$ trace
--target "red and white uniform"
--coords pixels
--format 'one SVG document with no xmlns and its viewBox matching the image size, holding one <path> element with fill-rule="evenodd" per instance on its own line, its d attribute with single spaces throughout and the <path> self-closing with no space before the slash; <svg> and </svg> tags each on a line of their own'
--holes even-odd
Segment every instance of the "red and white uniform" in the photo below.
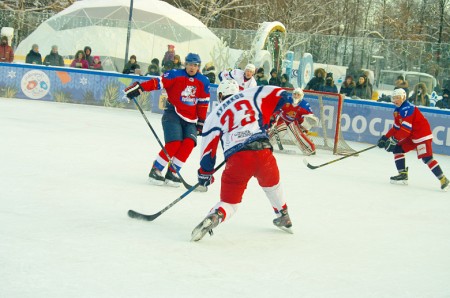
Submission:
<svg viewBox="0 0 450 298">
<path fill-rule="evenodd" d="M 224 80 L 231 79 L 235 80 L 239 85 L 239 90 L 241 91 L 248 88 L 256 87 L 257 83 L 253 76 L 249 79 L 248 80 L 245 76 L 245 72 L 243 70 L 239 69 L 233 69 L 235 70 L 228 71 L 224 71 L 220 72 L 218 76 L 220 81 Z"/>
<path fill-rule="evenodd" d="M 231 216 L 236 210 L 236 204 L 240 203 L 250 177 L 256 178 L 270 200 L 275 211 L 283 209 L 286 205 L 283 199 L 279 182 L 280 178 L 278 167 L 275 159 L 270 149 L 248 150 L 246 145 L 259 140 L 267 140 L 266 128 L 275 109 L 278 109 L 288 101 L 288 96 L 286 91 L 279 87 L 271 86 L 259 86 L 261 87 L 250 88 L 229 97 L 219 105 L 208 115 L 203 128 L 201 151 L 201 168 L 206 171 L 212 172 L 216 161 L 217 148 L 220 140 L 227 162 L 226 167 L 222 175 L 221 186 L 221 202 L 215 207 L 220 209 L 226 215 Z"/>
<path fill-rule="evenodd" d="M 428 121 L 417 107 L 406 100 L 400 107 L 396 107 L 394 111 L 394 126 L 387 132 L 386 137 L 388 138 L 393 137 L 398 140 L 404 151 L 407 152 L 418 147 L 419 144 L 425 143 L 427 148 L 423 151 L 423 155 L 418 149 L 418 157 L 421 158 L 425 156 L 429 156 L 432 154 L 431 143 L 433 137 L 431 129 Z"/>
<path fill-rule="evenodd" d="M 184 120 L 191 123 L 196 123 L 198 119 L 203 120 L 206 118 L 210 97 L 209 90 L 209 79 L 200 73 L 190 77 L 184 69 L 176 69 L 165 73 L 159 78 L 155 78 L 142 83 L 141 84 L 142 88 L 146 91 L 165 89 L 168 96 L 168 100 L 175 108 L 176 113 Z"/>
</svg>

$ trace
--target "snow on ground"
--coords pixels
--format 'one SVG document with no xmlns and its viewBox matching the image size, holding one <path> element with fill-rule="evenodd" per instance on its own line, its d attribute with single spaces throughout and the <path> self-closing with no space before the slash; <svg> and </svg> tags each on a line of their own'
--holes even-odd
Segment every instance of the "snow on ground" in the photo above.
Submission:
<svg viewBox="0 0 450 298">
<path fill-rule="evenodd" d="M 213 237 L 206 236 L 200 242 L 190 243 L 190 233 L 218 200 L 220 181 L 213 184 L 207 193 L 191 193 L 152 223 L 127 218 L 128 208 L 151 214 L 163 209 L 186 190 L 152 186 L 147 183 L 147 175 L 154 157 L 160 148 L 139 111 L 18 99 L 0 99 L 0 297 L 346 297 L 450 297 L 450 194 L 440 191 L 439 183 L 424 164 L 412 153 L 406 154 L 411 176 L 409 186 L 390 185 L 389 177 L 396 173 L 391 155 L 377 148 L 316 170 L 310 170 L 302 163 L 303 155 L 276 155 L 293 224 L 294 235 L 288 234 L 272 226 L 273 214 L 269 203 L 255 181 L 250 182 L 239 210 L 231 219 L 218 227 Z M 199 155 L 197 147 L 182 172 L 186 180 L 195 184 Z M 314 165 L 338 158 L 327 151 L 307 159 Z M 160 115 L 147 113 L 150 121 L 162 139 Z M 446 173 L 450 174 L 450 156 L 435 155 Z M 362 149 L 371 145 L 352 143 L 354 149 Z"/>
</svg>

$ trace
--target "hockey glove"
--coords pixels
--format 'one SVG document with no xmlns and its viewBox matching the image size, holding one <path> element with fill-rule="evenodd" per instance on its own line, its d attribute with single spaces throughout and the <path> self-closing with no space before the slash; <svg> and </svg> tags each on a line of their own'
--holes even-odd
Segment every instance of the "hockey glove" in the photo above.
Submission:
<svg viewBox="0 0 450 298">
<path fill-rule="evenodd" d="M 197 135 L 201 135 L 202 133 L 204 122 L 204 120 L 200 120 L 200 118 L 197 122 L 196 126 L 197 130 Z"/>
<path fill-rule="evenodd" d="M 140 95 L 144 90 L 140 84 L 139 82 L 135 82 L 132 84 L 123 90 L 124 91 L 128 99 L 131 99 Z"/>
<path fill-rule="evenodd" d="M 398 142 L 394 137 L 391 137 L 386 141 L 385 146 L 385 150 L 389 152 L 393 152 L 395 148 L 396 147 Z"/>
<path fill-rule="evenodd" d="M 380 148 L 385 148 L 386 141 L 389 139 L 384 135 L 378 140 L 377 145 Z"/>
<path fill-rule="evenodd" d="M 210 172 L 204 171 L 201 167 L 198 171 L 198 183 L 203 186 L 207 186 L 213 183 L 214 181 L 213 172 Z"/>
</svg>

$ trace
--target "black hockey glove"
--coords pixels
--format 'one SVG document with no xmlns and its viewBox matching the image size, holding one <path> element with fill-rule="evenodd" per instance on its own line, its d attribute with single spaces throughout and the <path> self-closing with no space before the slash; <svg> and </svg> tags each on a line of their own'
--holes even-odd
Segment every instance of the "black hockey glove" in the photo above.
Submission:
<svg viewBox="0 0 450 298">
<path fill-rule="evenodd" d="M 198 183 L 203 186 L 207 186 L 213 183 L 214 181 L 213 172 L 204 171 L 201 167 L 198 171 Z"/>
<path fill-rule="evenodd" d="M 389 152 L 393 152 L 398 143 L 398 139 L 397 141 L 394 137 L 391 137 L 386 141 L 385 146 L 385 150 Z"/>
<path fill-rule="evenodd" d="M 197 130 L 197 135 L 201 135 L 203 130 L 204 120 L 202 120 L 198 119 L 196 126 Z"/>
<path fill-rule="evenodd" d="M 138 81 L 131 84 L 131 85 L 124 89 L 125 95 L 126 93 L 127 98 L 131 99 L 140 95 L 144 90 Z"/>
<path fill-rule="evenodd" d="M 389 139 L 384 135 L 378 140 L 377 145 L 380 148 L 385 148 L 386 141 Z"/>
</svg>

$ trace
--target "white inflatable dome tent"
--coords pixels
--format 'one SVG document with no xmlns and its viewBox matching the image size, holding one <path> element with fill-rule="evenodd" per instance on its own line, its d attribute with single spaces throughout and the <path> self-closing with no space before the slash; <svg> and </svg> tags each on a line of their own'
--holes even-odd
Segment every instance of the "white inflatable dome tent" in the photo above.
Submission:
<svg viewBox="0 0 450 298">
<path fill-rule="evenodd" d="M 122 71 L 125 57 L 130 0 L 91 0 L 89 1 L 78 1 L 66 9 L 41 24 L 36 30 L 20 43 L 16 51 L 17 56 L 25 57 L 35 43 L 39 45 L 39 49 L 43 59 L 50 51 L 52 45 L 58 45 L 60 54 L 64 56 L 74 56 L 77 50 L 83 50 L 86 45 L 91 47 L 93 56 L 97 55 L 101 57 L 105 69 L 110 70 Z M 161 61 L 169 43 L 175 45 L 175 52 L 183 59 L 190 52 L 198 53 L 204 63 L 211 60 L 210 52 L 219 40 L 206 26 L 193 16 L 165 2 L 156 0 L 134 0 L 132 28 L 128 56 L 135 55 L 142 69 L 148 65 L 153 58 L 157 58 Z"/>
</svg>

